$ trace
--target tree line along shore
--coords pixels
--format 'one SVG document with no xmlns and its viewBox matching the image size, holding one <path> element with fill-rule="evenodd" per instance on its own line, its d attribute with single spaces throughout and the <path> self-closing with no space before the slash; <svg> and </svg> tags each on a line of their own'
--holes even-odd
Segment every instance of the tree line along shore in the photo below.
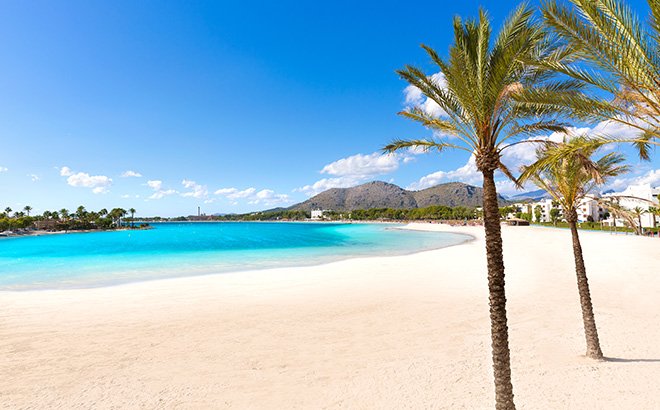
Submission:
<svg viewBox="0 0 660 410">
<path fill-rule="evenodd" d="M 12 234 L 23 234 L 38 231 L 87 231 L 121 229 L 144 229 L 150 226 L 145 223 L 134 223 L 134 216 L 136 211 L 133 207 L 128 210 L 121 208 L 114 208 L 109 211 L 104 208 L 98 211 L 89 211 L 83 206 L 79 206 L 73 213 L 65 208 L 58 211 L 45 211 L 39 215 L 30 215 L 32 206 L 26 206 L 20 211 L 14 211 L 9 207 L 5 208 L 4 212 L 0 212 L 0 232 L 5 236 Z"/>
</svg>

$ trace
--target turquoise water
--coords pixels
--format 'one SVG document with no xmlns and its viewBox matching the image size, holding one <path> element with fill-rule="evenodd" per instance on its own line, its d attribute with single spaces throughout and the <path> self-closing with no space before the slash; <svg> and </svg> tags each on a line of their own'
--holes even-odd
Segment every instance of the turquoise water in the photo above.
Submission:
<svg viewBox="0 0 660 410">
<path fill-rule="evenodd" d="M 0 290 L 17 290 L 95 287 L 162 278 L 280 267 L 309 265 L 360 256 L 404 254 L 454 245 L 466 241 L 468 237 L 457 234 L 412 231 L 397 229 L 396 225 L 384 224 L 285 223 L 153 223 L 154 230 L 119 231 L 4 238 L 0 240 Z"/>
</svg>

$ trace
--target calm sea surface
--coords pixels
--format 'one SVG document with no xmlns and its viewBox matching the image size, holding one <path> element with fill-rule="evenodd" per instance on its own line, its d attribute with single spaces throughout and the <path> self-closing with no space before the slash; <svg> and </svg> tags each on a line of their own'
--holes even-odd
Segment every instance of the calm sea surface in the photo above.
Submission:
<svg viewBox="0 0 660 410">
<path fill-rule="evenodd" d="M 468 236 L 456 234 L 402 230 L 391 224 L 291 223 L 163 223 L 154 225 L 152 230 L 102 232 L 4 238 L 0 238 L 0 290 L 16 290 L 95 287 L 162 278 L 280 267 L 310 265 L 354 257 L 378 255 L 398 255 L 450 246 L 468 240 Z"/>
</svg>

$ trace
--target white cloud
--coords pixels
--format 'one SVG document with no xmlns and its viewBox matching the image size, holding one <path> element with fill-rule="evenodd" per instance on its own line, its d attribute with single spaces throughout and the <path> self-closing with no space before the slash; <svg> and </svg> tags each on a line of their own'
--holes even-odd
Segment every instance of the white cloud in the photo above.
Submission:
<svg viewBox="0 0 660 410">
<path fill-rule="evenodd" d="M 162 186 L 162 181 L 160 180 L 149 180 L 148 179 L 147 184 L 151 189 L 156 190 L 161 190 Z"/>
<path fill-rule="evenodd" d="M 441 117 L 446 116 L 445 111 L 434 101 L 426 97 L 419 88 L 412 85 L 409 85 L 404 89 L 405 105 L 410 108 L 414 107 L 418 107 L 428 114 L 435 117 Z M 446 88 L 446 80 L 445 76 L 441 71 L 430 76 L 433 82 L 441 88 Z"/>
<path fill-rule="evenodd" d="M 90 188 L 94 194 L 109 193 L 109 188 L 112 184 L 112 179 L 103 175 L 93 175 L 83 172 L 74 173 L 69 167 L 63 166 L 65 167 L 60 168 L 60 176 L 67 176 L 67 184 L 74 187 Z"/>
<path fill-rule="evenodd" d="M 27 174 L 28 177 L 30 177 L 32 182 L 36 182 L 40 180 L 40 177 L 38 175 L 34 174 Z"/>
<path fill-rule="evenodd" d="M 151 189 L 155 191 L 153 194 L 148 197 L 148 199 L 152 199 L 156 200 L 161 199 L 167 196 L 173 195 L 178 193 L 178 191 L 171 189 L 163 190 L 162 186 L 163 184 L 162 180 L 147 180 L 147 184 Z M 136 196 L 136 198 L 140 196 Z"/>
<path fill-rule="evenodd" d="M 271 205 L 284 204 L 290 203 L 291 201 L 288 195 L 284 194 L 276 194 L 273 190 L 267 189 L 263 189 L 255 194 L 254 199 L 253 199 L 247 203 L 255 205 L 260 204 L 271 206 Z"/>
<path fill-rule="evenodd" d="M 294 189 L 294 192 L 302 192 L 309 196 L 314 195 L 331 188 L 341 188 L 354 186 L 380 175 L 391 173 L 399 169 L 401 161 L 405 164 L 414 160 L 414 155 L 421 152 L 418 150 L 408 150 L 404 152 L 389 154 L 382 154 L 378 152 L 370 154 L 358 154 L 343 158 L 326 165 L 321 169 L 320 173 L 329 175 L 334 177 L 321 179 L 312 184 L 307 185 Z"/>
<path fill-rule="evenodd" d="M 454 170 L 448 171 L 438 171 L 427 175 L 423 177 L 417 182 L 410 184 L 406 189 L 419 190 L 427 188 L 446 182 L 453 182 L 457 181 L 475 185 L 481 184 L 482 180 L 482 175 L 477 169 L 474 155 L 471 155 L 466 164 Z"/>
<path fill-rule="evenodd" d="M 652 187 L 656 187 L 660 186 L 660 169 L 652 169 L 641 174 L 626 176 L 621 176 L 616 178 L 607 184 L 606 185 L 605 189 L 612 189 L 616 191 L 622 191 L 630 185 L 649 185 Z"/>
<path fill-rule="evenodd" d="M 195 181 L 184 179 L 181 184 L 186 188 L 192 190 L 190 191 L 181 193 L 181 196 L 186 197 L 191 197 L 200 199 L 208 196 L 208 191 L 207 187 L 196 183 Z"/>
<path fill-rule="evenodd" d="M 177 193 L 177 191 L 173 189 L 170 189 L 166 190 L 158 190 L 148 197 L 148 199 L 154 199 L 156 200 L 164 198 L 162 197 L 173 195 Z"/>
<path fill-rule="evenodd" d="M 236 205 L 238 199 L 243 199 L 247 200 L 248 204 L 255 205 L 264 205 L 268 206 L 280 204 L 286 204 L 292 202 L 289 196 L 285 194 L 278 194 L 274 191 L 270 189 L 265 189 L 258 191 L 252 187 L 241 190 L 233 187 L 231 188 L 224 188 L 216 190 L 213 194 L 222 196 L 232 201 L 232 205 Z"/>
<path fill-rule="evenodd" d="M 346 176 L 348 177 L 330 178 L 326 178 L 316 181 L 315 183 L 294 189 L 294 192 L 302 192 L 309 196 L 312 196 L 329 189 L 334 188 L 343 188 L 355 186 L 364 181 L 361 177 Z"/>
<path fill-rule="evenodd" d="M 356 154 L 333 162 L 324 166 L 320 172 L 326 174 L 340 177 L 345 176 L 370 176 L 390 173 L 398 169 L 401 155 L 395 154 L 381 154 L 376 152 L 369 155 Z"/>
<path fill-rule="evenodd" d="M 121 177 L 125 178 L 130 177 L 143 177 L 141 176 L 143 175 L 138 172 L 130 170 L 127 170 L 121 174 Z"/>
<path fill-rule="evenodd" d="M 8 170 L 8 168 L 6 167 L 0 166 L 0 173 L 7 172 Z"/>
<path fill-rule="evenodd" d="M 244 190 L 240 190 L 233 188 L 224 188 L 216 190 L 214 193 L 216 195 L 224 196 L 229 199 L 233 200 L 250 197 L 256 192 L 255 188 L 251 187 Z"/>
</svg>

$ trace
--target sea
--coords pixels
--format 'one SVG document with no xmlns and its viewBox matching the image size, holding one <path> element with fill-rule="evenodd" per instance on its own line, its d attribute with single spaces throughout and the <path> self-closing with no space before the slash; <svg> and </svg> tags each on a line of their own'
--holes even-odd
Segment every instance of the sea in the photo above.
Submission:
<svg viewBox="0 0 660 410">
<path fill-rule="evenodd" d="M 455 245 L 470 239 L 467 235 L 449 233 L 417 231 L 401 229 L 401 225 L 380 223 L 374 224 L 278 222 L 186 222 L 180 223 L 153 223 L 150 230 L 125 230 L 0 238 L 0 291 L 89 288 L 168 278 L 320 264 L 349 258 L 407 254 Z"/>
</svg>

